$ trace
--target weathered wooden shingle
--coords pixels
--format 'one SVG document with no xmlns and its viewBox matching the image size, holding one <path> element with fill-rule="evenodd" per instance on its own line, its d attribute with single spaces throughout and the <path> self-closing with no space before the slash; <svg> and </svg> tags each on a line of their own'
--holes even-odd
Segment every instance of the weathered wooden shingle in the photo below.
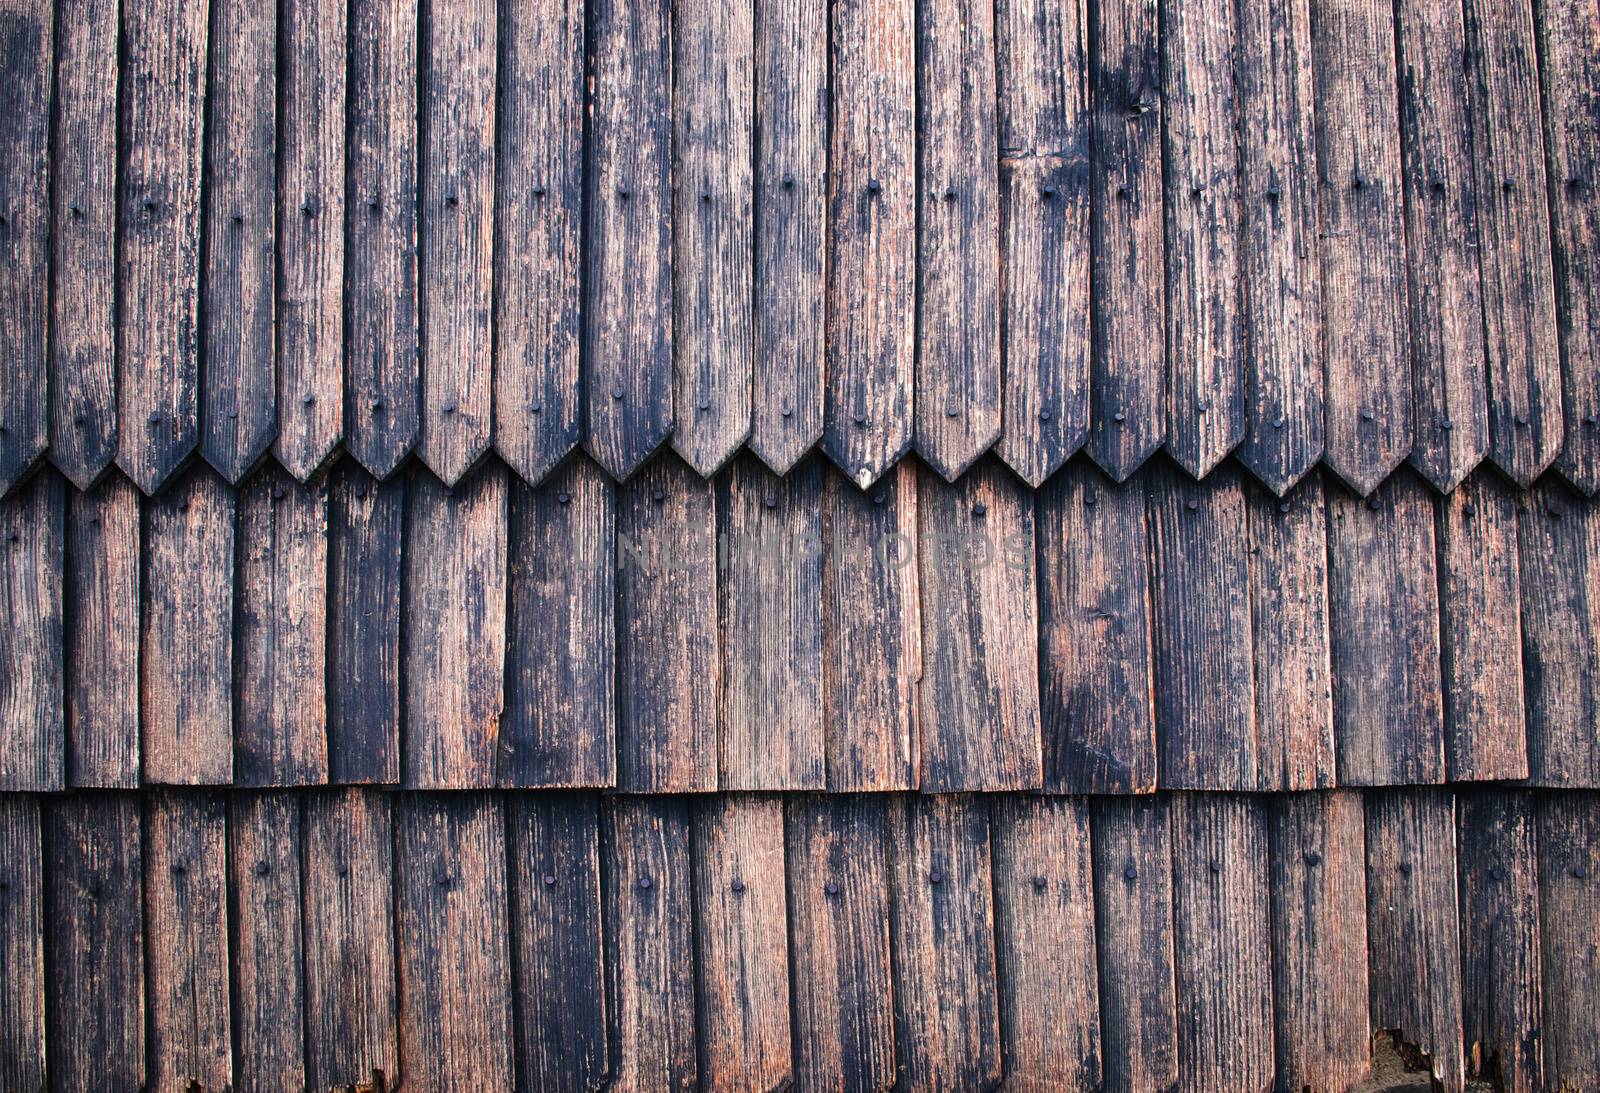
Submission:
<svg viewBox="0 0 1600 1093">
<path fill-rule="evenodd" d="M 33 796 L 8 794 L 0 798 L 0 974 L 8 986 L 0 995 L 0 1083 L 10 1090 L 42 1090 L 46 1088 L 46 975 L 44 951 L 44 923 L 45 903 L 39 799 Z"/>
<path fill-rule="evenodd" d="M 236 1090 L 240 1093 L 293 1093 L 306 1088 L 302 943 L 301 869 L 301 805 L 293 791 L 278 791 L 237 794 L 230 798 L 228 817 L 228 884 L 233 963 L 234 1025 L 238 1054 Z"/>
<path fill-rule="evenodd" d="M 74 786 L 136 787 L 140 778 L 140 690 L 139 671 L 141 563 L 140 494 L 121 473 L 114 473 L 88 493 L 72 492 L 68 498 L 65 547 L 63 656 L 67 783 Z"/>
<path fill-rule="evenodd" d="M 36 477 L 15 497 L 0 501 L 0 616 L 6 620 L 0 631 L 0 783 L 3 790 L 50 791 L 64 786 L 63 639 L 63 594 L 65 494 L 61 477 L 49 471 Z"/>
<path fill-rule="evenodd" d="M 1539 900 L 1542 938 L 1541 965 L 1544 972 L 1542 1019 L 1539 1023 L 1546 1088 L 1578 1087 L 1593 1083 L 1600 1072 L 1600 1019 L 1591 1003 L 1592 985 L 1600 975 L 1600 951 L 1594 944 L 1594 923 L 1600 915 L 1600 797 L 1593 793 L 1542 793 L 1537 797 Z"/>
</svg>

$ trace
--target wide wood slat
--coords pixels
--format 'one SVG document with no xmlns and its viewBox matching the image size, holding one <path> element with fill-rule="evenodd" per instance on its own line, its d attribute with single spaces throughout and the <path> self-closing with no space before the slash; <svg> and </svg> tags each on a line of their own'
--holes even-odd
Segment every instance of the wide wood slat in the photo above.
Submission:
<svg viewBox="0 0 1600 1093">
<path fill-rule="evenodd" d="M 44 919 L 45 900 L 39 803 L 37 797 L 8 794 L 0 798 L 0 974 L 7 986 L 0 994 L 0 1081 L 8 1090 L 43 1090 L 46 1086 L 46 972 L 44 958 Z"/>
<path fill-rule="evenodd" d="M 239 1058 L 236 1091 L 290 1093 L 306 1089 L 304 1051 L 304 1004 L 302 962 L 301 856 L 301 814 L 299 798 L 291 792 L 241 793 L 230 796 L 228 816 L 228 882 L 236 1019 L 234 1027 Z"/>
<path fill-rule="evenodd" d="M 1540 1023 L 1544 1082 L 1547 1089 L 1592 1087 L 1600 1073 L 1600 1015 L 1592 1004 L 1593 985 L 1600 977 L 1600 951 L 1594 943 L 1596 921 L 1600 919 L 1600 798 L 1591 793 L 1546 793 L 1537 795 L 1539 903 L 1544 1004 Z"/>
<path fill-rule="evenodd" d="M 88 492 L 70 492 L 66 501 L 63 646 L 66 777 L 68 785 L 128 788 L 137 786 L 140 774 L 140 691 L 139 676 L 141 560 L 140 497 L 136 487 L 118 472 Z"/>
<path fill-rule="evenodd" d="M 63 687 L 63 597 L 65 490 L 62 479 L 52 471 L 39 475 L 14 497 L 0 501 L 0 617 L 6 621 L 0 628 L 0 775 L 0 790 L 45 791 L 61 789 L 65 783 Z"/>
</svg>

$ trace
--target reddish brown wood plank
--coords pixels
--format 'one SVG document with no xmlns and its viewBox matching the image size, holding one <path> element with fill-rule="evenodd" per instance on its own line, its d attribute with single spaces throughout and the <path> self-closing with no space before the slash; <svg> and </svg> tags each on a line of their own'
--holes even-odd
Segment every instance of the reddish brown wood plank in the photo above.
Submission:
<svg viewBox="0 0 1600 1093">
<path fill-rule="evenodd" d="M 141 563 L 139 493 L 121 473 L 114 473 L 89 492 L 69 492 L 66 527 L 63 654 L 67 782 L 73 786 L 133 788 L 139 783 L 140 761 L 139 632 Z"/>
<path fill-rule="evenodd" d="M 0 501 L 0 617 L 6 620 L 0 628 L 0 782 L 0 791 L 45 791 L 61 789 L 65 783 L 63 687 L 63 583 L 65 527 L 65 489 L 61 476 L 46 470 L 10 499 Z"/>
<path fill-rule="evenodd" d="M 0 795 L 0 975 L 8 986 L 0 995 L 0 1081 L 8 1090 L 43 1090 L 46 1086 L 46 991 L 44 953 L 44 886 L 39 803 L 33 795 Z"/>
<path fill-rule="evenodd" d="M 234 1031 L 239 1054 L 235 1090 L 289 1093 L 306 1089 L 304 1057 L 304 1006 L 302 960 L 301 873 L 301 815 L 299 798 L 291 791 L 263 793 L 238 792 L 230 796 L 228 819 L 228 886 L 233 949 Z"/>
<path fill-rule="evenodd" d="M 1588 1088 L 1600 1081 L 1600 1014 L 1593 1005 L 1593 985 L 1600 977 L 1600 951 L 1594 943 L 1600 910 L 1600 799 L 1592 793 L 1543 793 L 1538 795 L 1539 893 L 1544 1006 L 1540 1024 L 1545 1088 L 1562 1090 Z"/>
</svg>

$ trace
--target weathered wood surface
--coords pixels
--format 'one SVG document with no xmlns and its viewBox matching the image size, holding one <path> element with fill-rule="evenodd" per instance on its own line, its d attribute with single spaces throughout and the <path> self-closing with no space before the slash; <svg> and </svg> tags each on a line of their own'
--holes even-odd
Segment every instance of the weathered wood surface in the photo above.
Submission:
<svg viewBox="0 0 1600 1093">
<path fill-rule="evenodd" d="M 234 794 L 228 801 L 228 890 L 233 957 L 234 1029 L 238 1054 L 236 1091 L 288 1093 L 306 1089 L 302 957 L 301 853 L 301 808 L 299 798 L 291 791 Z"/>
<path fill-rule="evenodd" d="M 42 1090 L 46 1088 L 46 975 L 44 949 L 45 900 L 39 799 L 30 795 L 7 795 L 0 797 L 0 974 L 7 986 L 0 994 L 0 1081 L 8 1090 Z"/>
<path fill-rule="evenodd" d="M 1542 1019 L 1539 1023 L 1546 1088 L 1579 1088 L 1593 1084 L 1600 1069 L 1600 1017 L 1592 1003 L 1593 985 L 1600 977 L 1600 952 L 1594 944 L 1594 923 L 1600 919 L 1600 802 L 1594 794 L 1546 793 L 1537 795 L 1539 901 L 1542 967 L 1544 971 Z"/>
<path fill-rule="evenodd" d="M 65 743 L 63 699 L 63 587 L 66 490 L 60 476 L 47 470 L 10 499 L 0 500 L 0 617 L 6 621 L 0 628 L 0 790 L 48 791 L 62 788 L 65 783 Z"/>
</svg>

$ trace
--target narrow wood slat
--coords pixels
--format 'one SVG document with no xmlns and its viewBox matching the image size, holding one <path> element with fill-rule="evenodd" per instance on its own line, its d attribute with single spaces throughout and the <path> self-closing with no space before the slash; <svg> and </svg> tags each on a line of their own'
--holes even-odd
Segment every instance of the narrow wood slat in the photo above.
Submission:
<svg viewBox="0 0 1600 1093">
<path fill-rule="evenodd" d="M 43 1091 L 46 1087 L 46 972 L 44 958 L 44 887 L 39 800 L 31 795 L 0 795 L 0 974 L 7 986 L 0 994 L 0 1081 L 6 1089 Z"/>
<path fill-rule="evenodd" d="M 1151 613 L 1145 485 L 1142 479 L 1123 487 L 1114 486 L 1085 460 L 1076 460 L 1037 493 L 1039 580 L 1040 687 L 1044 740 L 1044 787 L 1051 792 L 1132 793 L 1152 791 L 1156 783 L 1156 737 L 1153 699 Z"/>
<path fill-rule="evenodd" d="M 1600 952 L 1594 944 L 1596 921 L 1600 918 L 1600 799 L 1594 794 L 1550 793 L 1537 795 L 1539 854 L 1539 896 L 1544 1005 L 1540 1024 L 1545 1088 L 1550 1089 L 1578 1089 L 1593 1086 L 1600 1078 L 1600 1017 L 1592 1003 L 1593 983 L 1600 979 Z"/>
<path fill-rule="evenodd" d="M 513 1087 L 511 988 L 507 924 L 505 827 L 501 801 L 484 794 L 415 795 L 402 800 L 396 821 L 395 848 L 399 876 L 396 886 L 400 1057 L 405 1083 L 431 1090 L 456 1092 Z"/>
<path fill-rule="evenodd" d="M 1083 445 L 1088 432 L 1090 376 L 1090 172 L 1092 132 L 1089 104 L 1089 17 L 1086 3 L 1047 4 L 1037 0 L 1009 0 L 996 6 L 995 50 L 999 89 L 997 107 L 1001 202 L 1002 333 L 1006 368 L 999 456 L 1030 486 L 1037 487 Z"/>
<path fill-rule="evenodd" d="M 524 480 L 538 484 L 580 440 L 580 256 L 584 162 L 583 98 L 585 5 L 582 0 L 550 0 L 536 5 L 510 5 L 501 11 L 495 159 L 495 284 L 494 441 L 497 452 Z"/>
<path fill-rule="evenodd" d="M 509 908 L 514 1000 L 516 1005 L 518 1070 L 525 1089 L 599 1089 L 604 1083 L 608 1061 L 599 853 L 599 818 L 597 797 L 585 794 L 519 794 L 508 798 Z"/>
<path fill-rule="evenodd" d="M 672 136 L 670 5 L 657 1 L 636 4 L 618 0 L 592 0 L 587 10 L 590 86 L 586 225 L 587 243 L 584 301 L 584 378 L 588 452 L 614 478 L 627 479 L 664 441 L 673 427 Z"/>
<path fill-rule="evenodd" d="M 143 526 L 143 602 L 138 659 L 142 708 L 141 750 L 144 782 L 179 784 L 229 784 L 233 774 L 233 612 L 235 513 L 235 491 L 202 465 L 146 505 Z"/>
<path fill-rule="evenodd" d="M 723 664 L 719 783 L 724 789 L 817 790 L 825 787 L 825 739 L 823 667 L 823 466 L 809 460 L 783 479 L 773 475 L 752 457 L 740 457 L 718 485 L 718 591 Z"/>
<path fill-rule="evenodd" d="M 607 948 L 611 1081 L 607 1088 L 620 1092 L 697 1089 L 694 967 L 691 898 L 690 823 L 685 800 L 659 797 L 617 797 L 610 800 L 603 823 L 602 859 Z"/>
<path fill-rule="evenodd" d="M 272 1091 L 291 1093 L 305 1089 L 301 890 L 301 812 L 299 798 L 290 790 L 264 793 L 237 793 L 229 796 L 228 835 L 230 920 L 234 953 L 235 1033 L 238 1052 L 237 1092 Z"/>
<path fill-rule="evenodd" d="M 124 476 L 116 472 L 90 491 L 68 493 L 65 546 L 63 647 L 66 779 L 71 786 L 134 788 L 140 780 L 139 630 L 141 565 L 139 492 Z"/>
<path fill-rule="evenodd" d="M 11 498 L 0 502 L 0 617 L 5 619 L 0 635 L 0 791 L 47 791 L 61 789 L 65 783 L 65 726 L 63 704 L 63 587 L 66 491 L 61 477 L 47 470 Z"/>
<path fill-rule="evenodd" d="M 1007 1088 L 1018 1092 L 1101 1089 L 1101 1044 L 1089 811 L 1084 801 L 1008 795 L 991 800 L 997 974 L 1000 1024 Z"/>
<path fill-rule="evenodd" d="M 915 146 L 915 10 L 912 0 L 844 0 L 832 8 L 828 242 L 826 401 L 823 449 L 851 479 L 864 488 L 876 481 L 910 446 L 913 428 L 916 215 Z"/>
<path fill-rule="evenodd" d="M 616 781 L 615 594 L 616 490 L 595 463 L 579 455 L 536 489 L 515 482 L 511 489 L 507 602 L 507 651 L 504 712 L 501 721 L 496 775 L 501 786 L 610 786 Z"/>
<path fill-rule="evenodd" d="M 503 465 L 492 461 L 457 488 L 448 488 L 423 469 L 413 479 L 405 524 L 402 677 L 405 726 L 402 766 L 404 785 L 421 788 L 485 787 L 495 785 L 506 644 L 507 484 Z"/>
</svg>

